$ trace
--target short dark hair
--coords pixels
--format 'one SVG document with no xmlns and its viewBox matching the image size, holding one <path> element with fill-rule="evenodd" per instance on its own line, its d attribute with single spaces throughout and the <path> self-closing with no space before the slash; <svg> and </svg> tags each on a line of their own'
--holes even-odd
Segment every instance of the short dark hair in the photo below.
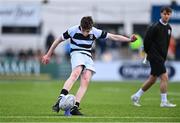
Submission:
<svg viewBox="0 0 180 123">
<path fill-rule="evenodd" d="M 88 30 L 92 28 L 93 26 L 93 20 L 91 16 L 84 16 L 81 20 L 80 25 L 82 28 L 83 29 Z"/>
<path fill-rule="evenodd" d="M 165 7 L 162 7 L 160 11 L 161 13 L 165 11 L 169 13 L 172 13 L 172 9 L 168 6 L 163 6 Z"/>
</svg>

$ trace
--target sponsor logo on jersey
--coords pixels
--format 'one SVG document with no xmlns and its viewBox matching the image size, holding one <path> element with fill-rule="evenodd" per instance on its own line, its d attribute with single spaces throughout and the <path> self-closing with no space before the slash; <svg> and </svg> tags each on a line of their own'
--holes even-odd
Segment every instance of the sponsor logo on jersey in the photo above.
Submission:
<svg viewBox="0 0 180 123">
<path fill-rule="evenodd" d="M 93 34 L 90 34 L 90 38 L 92 41 L 93 37 Z"/>
<path fill-rule="evenodd" d="M 171 35 L 171 31 L 172 30 L 168 29 L 168 34 Z"/>
</svg>

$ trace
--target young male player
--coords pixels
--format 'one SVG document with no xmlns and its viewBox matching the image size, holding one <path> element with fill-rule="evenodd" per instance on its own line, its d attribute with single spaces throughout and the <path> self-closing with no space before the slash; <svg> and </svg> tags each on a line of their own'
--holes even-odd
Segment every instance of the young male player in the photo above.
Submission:
<svg viewBox="0 0 180 123">
<path fill-rule="evenodd" d="M 50 60 L 52 54 L 55 49 L 59 43 L 70 38 L 70 45 L 71 49 L 70 51 L 71 61 L 72 71 L 69 78 L 66 80 L 58 98 L 58 100 L 52 108 L 54 112 L 59 112 L 59 103 L 63 96 L 68 94 L 74 83 L 78 78 L 80 75 L 80 86 L 76 94 L 76 101 L 75 105 L 71 110 L 71 114 L 74 115 L 82 115 L 82 114 L 79 110 L 79 106 L 82 99 L 88 87 L 89 82 L 92 76 L 95 71 L 94 63 L 92 57 L 91 51 L 93 43 L 96 39 L 105 39 L 107 38 L 111 40 L 117 41 L 134 42 L 136 39 L 135 35 L 132 35 L 130 39 L 121 35 L 117 35 L 109 33 L 93 27 L 93 21 L 91 17 L 90 16 L 86 16 L 81 19 L 80 25 L 77 25 L 70 28 L 54 41 L 52 45 L 46 55 L 44 55 L 42 59 L 42 63 L 47 64 Z"/>
<path fill-rule="evenodd" d="M 147 55 L 147 59 L 148 59 L 150 63 L 151 71 L 149 78 L 147 79 L 143 85 L 135 94 L 131 96 L 131 99 L 134 105 L 137 106 L 141 106 L 139 103 L 140 98 L 143 94 L 145 92 L 155 83 L 157 78 L 160 77 L 160 84 L 161 100 L 160 107 L 174 107 L 177 105 L 170 103 L 167 99 L 167 93 L 168 79 L 168 75 L 166 71 L 165 64 L 170 39 L 172 30 L 168 22 L 170 18 L 172 11 L 170 7 L 162 7 L 160 13 L 161 17 L 159 21 L 151 25 L 148 29 L 145 36 L 144 43 L 144 49 Z"/>
</svg>

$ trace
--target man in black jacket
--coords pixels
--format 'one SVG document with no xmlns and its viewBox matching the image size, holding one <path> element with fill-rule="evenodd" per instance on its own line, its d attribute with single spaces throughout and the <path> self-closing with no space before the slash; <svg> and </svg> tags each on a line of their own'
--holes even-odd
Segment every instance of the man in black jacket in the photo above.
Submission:
<svg viewBox="0 0 180 123">
<path fill-rule="evenodd" d="M 144 40 L 144 49 L 147 55 L 147 58 L 150 63 L 151 71 L 149 78 L 146 80 L 142 87 L 136 93 L 131 96 L 131 99 L 134 105 L 137 106 L 141 106 L 139 103 L 140 98 L 143 94 L 146 91 L 155 83 L 157 78 L 160 77 L 160 82 L 161 100 L 160 107 L 174 107 L 177 105 L 170 103 L 167 99 L 167 93 L 168 79 L 168 75 L 166 71 L 165 64 L 170 39 L 172 30 L 168 22 L 170 18 L 172 11 L 170 7 L 162 7 L 160 12 L 161 16 L 160 20 L 149 27 L 146 33 Z"/>
</svg>

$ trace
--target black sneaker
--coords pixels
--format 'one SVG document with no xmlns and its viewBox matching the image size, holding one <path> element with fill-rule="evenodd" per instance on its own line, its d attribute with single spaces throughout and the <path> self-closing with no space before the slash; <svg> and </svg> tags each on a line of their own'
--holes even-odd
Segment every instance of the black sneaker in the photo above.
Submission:
<svg viewBox="0 0 180 123">
<path fill-rule="evenodd" d="M 52 106 L 52 109 L 53 111 L 58 113 L 60 110 L 59 105 L 60 99 L 61 101 L 62 97 L 61 95 L 59 98 L 58 96 L 58 99 L 56 103 Z"/>
<path fill-rule="evenodd" d="M 78 110 L 81 110 L 77 108 L 79 107 L 74 106 L 71 110 L 70 114 L 71 113 L 73 115 L 84 115 Z"/>
</svg>

